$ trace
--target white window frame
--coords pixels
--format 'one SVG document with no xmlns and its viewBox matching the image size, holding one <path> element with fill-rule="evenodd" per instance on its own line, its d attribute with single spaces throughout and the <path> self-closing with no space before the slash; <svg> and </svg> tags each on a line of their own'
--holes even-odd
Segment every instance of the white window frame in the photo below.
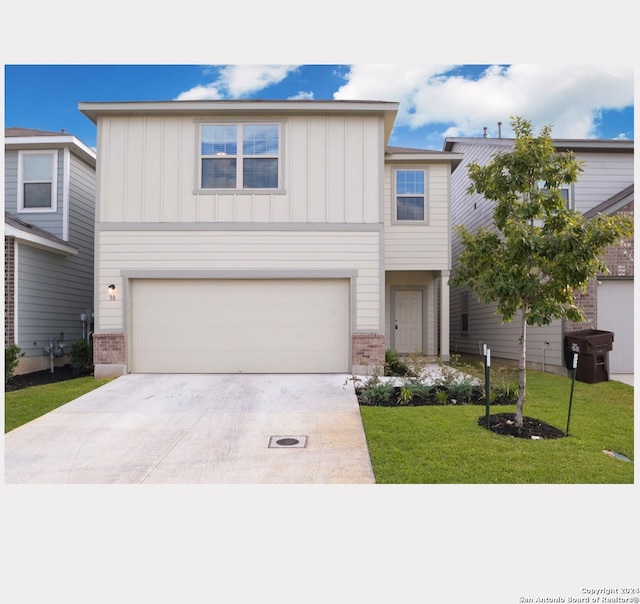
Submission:
<svg viewBox="0 0 640 604">
<path fill-rule="evenodd" d="M 427 197 L 428 185 L 428 169 L 408 166 L 395 168 L 393 172 L 393 188 L 392 192 L 393 198 L 393 206 L 392 223 L 404 225 L 421 225 L 428 224 L 428 201 Z M 424 179 L 423 208 L 424 214 L 422 219 L 404 219 L 398 218 L 398 197 L 419 197 L 422 195 L 413 193 L 409 194 L 398 194 L 398 174 L 402 172 L 422 172 Z"/>
<path fill-rule="evenodd" d="M 574 209 L 573 192 L 573 186 L 568 184 L 564 184 L 557 188 L 561 191 L 566 190 L 567 192 L 567 196 L 566 205 L 567 209 Z M 546 191 L 547 189 L 545 181 L 540 181 L 538 185 L 541 192 L 542 191 Z"/>
<path fill-rule="evenodd" d="M 57 200 L 58 196 L 57 192 L 58 172 L 58 150 L 19 150 L 18 155 L 17 196 L 17 208 L 20 213 L 53 213 L 57 212 Z M 24 157 L 39 155 L 51 156 L 51 180 L 29 181 L 25 181 L 24 176 Z M 25 207 L 24 186 L 27 183 L 46 183 L 51 184 L 51 201 L 49 206 L 37 207 Z"/>
<path fill-rule="evenodd" d="M 281 120 L 260 120 L 228 121 L 203 120 L 197 123 L 197 176 L 196 189 L 198 193 L 244 193 L 248 194 L 261 193 L 282 193 L 283 185 L 283 126 Z M 232 126 L 237 127 L 236 154 L 227 156 L 236 159 L 236 186 L 225 188 L 216 187 L 206 188 L 202 186 L 202 171 L 203 159 L 216 157 L 212 155 L 202 155 L 202 129 L 206 126 Z M 245 126 L 258 126 L 261 125 L 274 125 L 278 127 L 278 154 L 251 155 L 243 153 L 243 132 Z M 272 188 L 249 188 L 243 186 L 243 177 L 244 159 L 253 159 L 251 158 L 277 159 L 277 186 Z"/>
</svg>

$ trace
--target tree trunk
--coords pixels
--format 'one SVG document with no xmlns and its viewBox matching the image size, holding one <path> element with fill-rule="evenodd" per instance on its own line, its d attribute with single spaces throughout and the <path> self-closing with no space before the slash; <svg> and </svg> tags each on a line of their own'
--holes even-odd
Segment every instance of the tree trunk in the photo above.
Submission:
<svg viewBox="0 0 640 604">
<path fill-rule="evenodd" d="M 523 428 L 523 409 L 526 391 L 526 345 L 527 329 L 526 312 L 527 308 L 522 308 L 521 331 L 520 342 L 519 377 L 519 394 L 516 409 L 515 418 L 516 426 L 519 431 Z"/>
</svg>

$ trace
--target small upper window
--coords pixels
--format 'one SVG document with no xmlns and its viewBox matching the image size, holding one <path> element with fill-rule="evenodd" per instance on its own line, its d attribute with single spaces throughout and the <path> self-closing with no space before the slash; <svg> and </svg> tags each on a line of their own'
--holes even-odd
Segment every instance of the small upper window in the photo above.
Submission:
<svg viewBox="0 0 640 604">
<path fill-rule="evenodd" d="M 395 173 L 395 220 L 402 221 L 424 222 L 426 218 L 425 170 L 397 170 Z"/>
<path fill-rule="evenodd" d="M 280 185 L 280 124 L 252 124 L 201 124 L 200 139 L 201 171 L 200 178 L 200 188 L 205 189 L 277 189 Z"/>
<path fill-rule="evenodd" d="M 20 152 L 19 157 L 18 200 L 19 211 L 30 212 L 57 211 L 56 194 L 56 169 L 57 151 L 39 151 L 37 152 Z"/>
<path fill-rule="evenodd" d="M 571 187 L 567 184 L 562 184 L 558 189 L 565 201 L 567 209 L 571 209 L 573 206 L 573 202 L 571 194 Z M 539 183 L 539 187 L 542 192 L 547 192 L 546 184 L 543 180 Z"/>
</svg>

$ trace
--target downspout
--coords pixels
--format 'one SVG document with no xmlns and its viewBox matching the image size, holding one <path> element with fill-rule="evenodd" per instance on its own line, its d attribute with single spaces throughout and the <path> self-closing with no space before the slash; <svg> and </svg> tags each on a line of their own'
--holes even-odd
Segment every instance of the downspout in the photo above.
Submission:
<svg viewBox="0 0 640 604">
<path fill-rule="evenodd" d="M 62 218 L 62 237 L 64 241 L 69 241 L 69 208 L 70 186 L 70 150 L 66 147 L 63 151 L 63 180 L 62 203 L 63 207 Z"/>
</svg>

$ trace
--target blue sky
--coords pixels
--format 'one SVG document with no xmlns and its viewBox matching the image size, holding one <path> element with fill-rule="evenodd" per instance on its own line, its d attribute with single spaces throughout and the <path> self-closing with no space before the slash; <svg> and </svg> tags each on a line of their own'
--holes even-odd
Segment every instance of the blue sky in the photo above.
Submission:
<svg viewBox="0 0 640 604">
<path fill-rule="evenodd" d="M 567 64 L 455 65 L 363 64 L 262 65 L 242 64 L 220 65 L 75 65 L 71 64 L 49 65 L 7 64 L 4 73 L 5 103 L 5 126 L 19 126 L 54 131 L 64 129 L 90 146 L 95 146 L 96 128 L 77 108 L 79 102 L 193 99 L 355 99 L 399 101 L 400 107 L 390 145 L 440 150 L 446 136 L 482 136 L 483 127 L 487 127 L 489 136 L 497 136 L 497 122 L 502 121 L 502 136 L 510 136 L 510 116 L 519 115 L 532 121 L 536 129 L 548 124 L 553 125 L 553 136 L 571 138 L 614 138 L 633 139 L 633 66 L 610 64 L 579 65 Z"/>
</svg>

